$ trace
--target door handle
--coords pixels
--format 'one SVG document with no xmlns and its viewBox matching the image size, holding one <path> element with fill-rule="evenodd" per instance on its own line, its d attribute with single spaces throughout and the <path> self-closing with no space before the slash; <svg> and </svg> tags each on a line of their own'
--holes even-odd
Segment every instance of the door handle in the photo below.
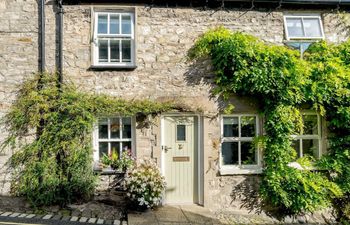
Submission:
<svg viewBox="0 0 350 225">
<path fill-rule="evenodd" d="M 162 148 L 165 152 L 166 152 L 171 149 L 173 148 L 163 145 Z"/>
</svg>

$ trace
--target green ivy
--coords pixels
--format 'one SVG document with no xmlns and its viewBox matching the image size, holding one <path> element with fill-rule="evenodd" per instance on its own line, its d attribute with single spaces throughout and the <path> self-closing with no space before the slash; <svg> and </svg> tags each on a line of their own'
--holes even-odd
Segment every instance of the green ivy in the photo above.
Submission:
<svg viewBox="0 0 350 225">
<path fill-rule="evenodd" d="M 174 104 L 169 102 L 159 103 L 148 100 L 137 100 L 129 101 L 108 96 L 84 93 L 79 91 L 72 85 L 63 85 L 62 89 L 58 89 L 57 74 L 37 74 L 34 79 L 26 81 L 18 92 L 18 98 L 13 104 L 9 112 L 2 120 L 9 134 L 1 147 L 6 148 L 11 147 L 15 151 L 8 164 L 12 173 L 12 192 L 17 195 L 24 196 L 35 206 L 58 204 L 64 205 L 71 202 L 89 199 L 93 193 L 95 185 L 95 177 L 92 170 L 92 146 L 91 134 L 94 123 L 99 116 L 119 115 L 123 116 L 156 114 L 173 108 Z"/>
<path fill-rule="evenodd" d="M 259 110 L 265 115 L 266 121 L 264 125 L 266 134 L 264 138 L 264 170 L 260 192 L 261 198 L 287 213 L 295 214 L 314 211 L 332 205 L 341 207 L 349 203 L 350 189 L 350 69 L 350 41 L 345 42 L 339 45 L 330 45 L 323 41 L 313 44 L 301 59 L 299 52 L 286 47 L 267 44 L 252 36 L 238 32 L 233 32 L 220 26 L 203 34 L 196 42 L 189 53 L 190 59 L 197 60 L 210 56 L 215 74 L 215 81 L 216 87 L 213 92 L 220 95 L 226 100 L 235 93 L 258 98 L 260 102 Z M 303 132 L 303 127 L 300 110 L 306 106 L 319 112 L 327 121 L 330 147 L 327 154 L 315 163 L 324 172 L 319 172 L 307 170 L 298 170 L 287 165 L 296 160 L 296 152 L 291 146 L 291 134 Z M 310 159 L 300 159 L 299 162 L 306 162 Z"/>
</svg>

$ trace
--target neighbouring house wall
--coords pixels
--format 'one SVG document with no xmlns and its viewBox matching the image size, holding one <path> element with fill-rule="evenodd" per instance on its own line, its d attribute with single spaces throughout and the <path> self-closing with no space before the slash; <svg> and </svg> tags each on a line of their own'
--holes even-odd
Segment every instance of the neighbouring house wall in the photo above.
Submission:
<svg viewBox="0 0 350 225">
<path fill-rule="evenodd" d="M 38 70 L 38 5 L 37 0 L 1 0 L 0 3 L 0 118 L 5 115 L 16 96 L 16 92 L 19 86 L 25 78 L 31 75 Z M 7 194 L 9 193 L 9 175 L 4 166 L 4 165 L 11 153 L 11 150 L 6 150 L 0 153 L 0 195 Z M 0 126 L 0 142 L 3 140 L 6 133 L 4 129 Z"/>
<path fill-rule="evenodd" d="M 226 104 L 211 95 L 213 76 L 209 60 L 192 63 L 187 60 L 186 54 L 193 45 L 195 40 L 208 29 L 219 26 L 224 26 L 236 31 L 246 32 L 270 43 L 282 45 L 284 40 L 283 15 L 284 10 L 249 10 L 243 9 L 205 10 L 186 8 L 170 8 L 134 6 L 136 14 L 136 33 L 135 37 L 137 46 L 136 59 L 137 68 L 133 70 L 103 70 L 99 71 L 91 69 L 91 59 L 92 21 L 91 16 L 94 5 L 64 5 L 64 38 L 63 42 L 64 80 L 75 83 L 82 90 L 97 93 L 103 93 L 129 99 L 149 98 L 156 100 L 176 100 L 193 111 L 200 111 L 203 118 L 203 140 L 204 166 L 204 205 L 209 208 L 239 210 L 242 198 L 235 199 L 242 187 L 257 189 L 259 176 L 251 175 L 219 176 L 218 163 L 220 135 L 220 123 L 219 110 Z M 6 0 L 0 2 L 0 116 L 6 113 L 15 96 L 16 85 L 22 82 L 25 76 L 37 70 L 38 35 L 37 2 L 33 0 Z M 161 155 L 160 140 L 160 117 L 155 117 L 149 127 L 140 127 L 137 123 L 136 136 L 137 157 L 148 156 L 156 157 L 159 164 Z M 53 1 L 48 1 L 46 7 L 46 54 L 47 68 L 50 72 L 56 69 L 57 46 L 57 32 L 56 7 Z M 322 14 L 325 36 L 328 41 L 335 42 L 344 41 L 347 37 L 347 31 L 338 14 L 318 10 L 305 12 L 318 12 Z M 255 102 L 251 99 L 234 97 L 232 101 L 236 112 L 243 113 L 252 113 L 257 111 Z M 1 166 L 7 157 L 0 157 Z M 105 7 L 125 7 L 114 4 Z"/>
</svg>

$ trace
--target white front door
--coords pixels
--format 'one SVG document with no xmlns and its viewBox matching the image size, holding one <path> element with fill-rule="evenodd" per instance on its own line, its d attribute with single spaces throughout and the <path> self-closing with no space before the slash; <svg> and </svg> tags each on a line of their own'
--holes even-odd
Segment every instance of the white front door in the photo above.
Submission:
<svg viewBox="0 0 350 225">
<path fill-rule="evenodd" d="M 163 146 L 162 146 L 164 157 L 164 170 L 167 186 L 165 199 L 166 203 L 194 203 L 196 200 L 197 192 L 196 183 L 196 177 L 195 173 L 197 165 L 197 128 L 196 130 L 197 118 L 194 116 L 164 116 L 163 131 Z"/>
</svg>

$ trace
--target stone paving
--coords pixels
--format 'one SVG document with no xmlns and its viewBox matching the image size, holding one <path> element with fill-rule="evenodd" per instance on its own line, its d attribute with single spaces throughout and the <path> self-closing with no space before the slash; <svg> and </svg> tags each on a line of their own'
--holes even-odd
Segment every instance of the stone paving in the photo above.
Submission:
<svg viewBox="0 0 350 225">
<path fill-rule="evenodd" d="M 270 217 L 263 213 L 259 214 L 236 212 L 212 212 L 202 207 L 195 205 L 189 205 L 185 206 L 164 206 L 154 210 L 149 210 L 141 213 L 139 212 L 128 212 L 128 224 L 131 225 L 201 225 L 219 225 L 223 224 L 238 225 L 246 225 L 250 224 L 259 225 L 281 224 L 286 225 L 298 224 L 315 225 L 337 224 L 331 217 L 328 212 L 323 212 L 312 215 L 295 217 L 286 217 L 280 220 Z"/>
</svg>

